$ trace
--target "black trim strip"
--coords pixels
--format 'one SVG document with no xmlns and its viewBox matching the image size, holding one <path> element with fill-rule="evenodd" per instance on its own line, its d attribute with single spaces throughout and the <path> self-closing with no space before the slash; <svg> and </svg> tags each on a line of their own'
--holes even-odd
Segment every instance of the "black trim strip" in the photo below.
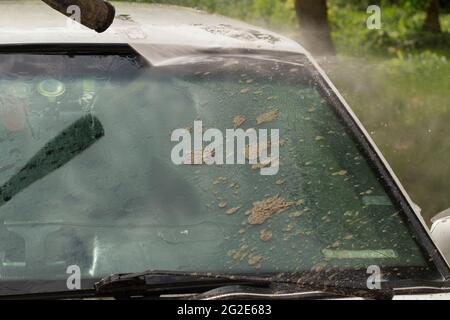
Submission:
<svg viewBox="0 0 450 320">
<path fill-rule="evenodd" d="M 0 45 L 0 53 L 17 54 L 34 54 L 57 55 L 65 54 L 68 55 L 113 55 L 111 54 L 118 55 L 138 54 L 132 47 L 127 44 L 78 44 L 20 44 Z"/>
</svg>

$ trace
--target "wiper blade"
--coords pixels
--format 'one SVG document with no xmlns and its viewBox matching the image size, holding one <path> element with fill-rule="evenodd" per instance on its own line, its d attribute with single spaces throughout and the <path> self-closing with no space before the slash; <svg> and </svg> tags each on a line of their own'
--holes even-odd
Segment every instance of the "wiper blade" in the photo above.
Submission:
<svg viewBox="0 0 450 320">
<path fill-rule="evenodd" d="M 249 285 L 263 287 L 267 287 L 273 282 L 266 278 L 251 277 L 236 275 L 226 275 L 206 273 L 167 271 L 147 271 L 142 273 L 114 274 L 103 279 L 95 284 L 95 288 L 98 295 L 127 296 L 140 295 L 158 295 L 168 293 L 198 293 L 207 290 L 223 286 L 234 285 Z"/>
<path fill-rule="evenodd" d="M 0 186 L 0 207 L 7 203 L 16 195 L 34 183 L 50 174 L 72 160 L 99 140 L 104 137 L 104 129 L 100 121 L 94 115 L 86 115 L 77 120 L 61 132 L 41 149 L 28 161 L 26 165 L 10 178 L 7 182 Z"/>
<path fill-rule="evenodd" d="M 282 274 L 249 275 L 243 274 L 225 274 L 190 272 L 162 271 L 150 271 L 140 273 L 114 274 L 97 282 L 89 289 L 90 285 L 80 290 L 73 290 L 10 294 L 0 296 L 0 299 L 78 299 L 116 298 L 127 299 L 133 298 L 152 299 L 191 299 L 195 300 L 234 299 L 317 299 L 355 297 L 373 299 L 393 299 L 394 290 L 386 288 L 382 290 L 372 290 L 350 286 L 346 287 L 344 283 L 330 285 L 317 280 L 313 281 L 301 282 L 297 276 Z"/>
<path fill-rule="evenodd" d="M 392 299 L 394 290 L 375 290 L 347 287 L 342 287 L 316 284 L 302 284 L 291 279 L 275 276 L 267 276 L 239 275 L 192 272 L 161 271 L 152 270 L 139 273 L 114 274 L 103 279 L 94 285 L 98 296 L 110 296 L 127 298 L 140 296 L 144 297 L 153 296 L 157 297 L 170 294 L 191 294 L 191 299 L 204 299 L 216 296 L 220 298 L 226 292 L 228 296 L 237 298 L 244 297 L 264 298 L 290 296 L 292 298 L 359 297 L 373 299 Z"/>
</svg>

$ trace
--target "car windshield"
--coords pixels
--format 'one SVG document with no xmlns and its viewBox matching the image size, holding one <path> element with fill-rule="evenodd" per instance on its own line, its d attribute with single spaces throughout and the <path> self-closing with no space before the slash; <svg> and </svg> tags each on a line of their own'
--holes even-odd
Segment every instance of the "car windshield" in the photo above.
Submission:
<svg viewBox="0 0 450 320">
<path fill-rule="evenodd" d="M 380 174 L 376 171 L 316 81 L 308 63 L 299 57 L 299 63 L 285 63 L 261 56 L 215 55 L 175 60 L 169 65 L 152 66 L 131 50 L 123 54 L 1 54 L 0 61 L 0 281 L 66 280 L 69 266 L 78 266 L 83 279 L 97 279 L 113 273 L 137 272 L 148 269 L 249 274 L 297 273 L 304 276 L 362 271 L 365 277 L 368 266 L 378 266 L 387 278 L 438 278 L 438 274 L 410 227 L 400 207 L 389 194 Z M 242 158 L 239 164 L 239 148 L 243 149 Z"/>
</svg>

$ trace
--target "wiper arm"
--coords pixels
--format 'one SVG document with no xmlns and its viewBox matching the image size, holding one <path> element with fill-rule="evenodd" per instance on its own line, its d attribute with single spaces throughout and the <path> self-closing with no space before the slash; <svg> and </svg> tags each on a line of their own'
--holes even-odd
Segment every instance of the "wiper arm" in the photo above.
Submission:
<svg viewBox="0 0 450 320">
<path fill-rule="evenodd" d="M 299 289 L 298 287 L 290 286 L 282 287 L 284 286 L 278 286 L 270 288 L 257 288 L 250 286 L 232 285 L 234 286 L 228 286 L 222 287 L 188 297 L 191 300 L 250 300 L 255 299 L 262 300 L 290 300 L 313 299 L 320 299 L 349 297 L 352 295 L 338 294 L 334 292 Z"/>
<path fill-rule="evenodd" d="M 26 165 L 15 174 L 4 184 L 0 186 L 0 207 L 9 201 L 16 195 L 34 183 L 50 174 L 72 160 L 91 146 L 104 136 L 104 129 L 100 121 L 94 115 L 86 115 L 77 120 L 61 132 L 41 149 L 28 161 Z"/>
<path fill-rule="evenodd" d="M 342 284 L 328 285 L 318 281 L 301 283 L 294 277 L 290 278 L 282 274 L 276 275 L 251 275 L 239 274 L 235 275 L 227 274 L 166 271 L 155 271 L 151 270 L 140 273 L 114 274 L 95 283 L 91 289 L 47 292 L 26 293 L 0 296 L 0 299 L 76 299 L 109 297 L 126 299 L 133 298 L 210 300 L 219 299 L 223 300 L 230 299 L 322 299 L 331 298 L 354 297 L 373 299 L 392 299 L 394 294 L 393 289 L 371 290 L 362 288 L 346 287 Z"/>
<path fill-rule="evenodd" d="M 95 284 L 95 288 L 98 295 L 117 296 L 156 295 L 175 293 L 200 293 L 205 291 L 223 286 L 236 285 L 250 285 L 260 287 L 267 287 L 273 282 L 266 278 L 249 277 L 238 275 L 223 275 L 219 274 L 205 273 L 166 271 L 147 271 L 142 273 L 114 274 L 103 279 Z"/>
<path fill-rule="evenodd" d="M 96 283 L 95 288 L 98 296 L 110 296 L 127 298 L 140 296 L 145 297 L 152 296 L 157 297 L 170 294 L 191 294 L 191 299 L 211 299 L 215 297 L 219 299 L 228 297 L 235 298 L 285 298 L 289 297 L 297 299 L 303 298 L 346 297 L 359 297 L 373 299 L 392 299 L 394 291 L 389 289 L 381 290 L 373 290 L 349 287 L 342 287 L 325 285 L 301 284 L 291 279 L 274 276 L 235 275 L 225 274 L 189 272 L 159 271 L 150 270 L 142 273 L 116 274 L 107 277 Z"/>
</svg>

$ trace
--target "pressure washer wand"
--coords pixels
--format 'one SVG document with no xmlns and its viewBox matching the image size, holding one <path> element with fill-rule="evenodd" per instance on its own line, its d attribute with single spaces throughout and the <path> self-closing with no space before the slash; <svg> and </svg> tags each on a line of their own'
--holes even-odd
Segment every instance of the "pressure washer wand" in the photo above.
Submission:
<svg viewBox="0 0 450 320">
<path fill-rule="evenodd" d="M 87 27 L 94 30 L 99 33 L 106 31 L 113 22 L 115 15 L 115 7 L 108 2 L 103 0 L 41 0 L 52 8 L 69 17 L 71 17 L 73 13 L 70 6 L 77 6 L 80 10 L 80 20 L 78 22 Z"/>
</svg>

